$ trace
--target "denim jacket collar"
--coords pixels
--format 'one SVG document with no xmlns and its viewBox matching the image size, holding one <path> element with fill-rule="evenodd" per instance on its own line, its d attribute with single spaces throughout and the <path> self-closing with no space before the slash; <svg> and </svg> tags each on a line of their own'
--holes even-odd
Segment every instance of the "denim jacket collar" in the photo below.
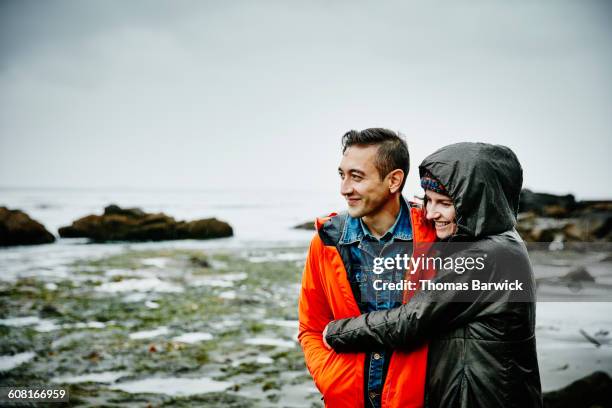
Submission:
<svg viewBox="0 0 612 408">
<path fill-rule="evenodd" d="M 390 232 L 393 234 L 391 238 L 408 241 L 412 240 L 412 229 L 410 217 L 410 212 L 408 204 L 403 196 L 400 196 L 400 211 L 394 224 L 385 235 Z M 346 245 L 361 241 L 366 236 L 366 226 L 362 224 L 361 218 L 354 218 L 347 214 L 347 217 L 339 244 Z"/>
</svg>

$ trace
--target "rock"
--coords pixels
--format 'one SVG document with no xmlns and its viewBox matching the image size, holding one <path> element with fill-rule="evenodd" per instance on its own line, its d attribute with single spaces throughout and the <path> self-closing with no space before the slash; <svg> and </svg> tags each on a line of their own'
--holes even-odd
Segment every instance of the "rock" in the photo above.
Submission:
<svg viewBox="0 0 612 408">
<path fill-rule="evenodd" d="M 100 361 L 102 358 L 102 357 L 101 353 L 95 350 L 93 351 L 92 351 L 83 357 L 95 363 L 96 363 Z"/>
<path fill-rule="evenodd" d="M 569 240 L 574 241 L 584 241 L 588 239 L 588 232 L 585 228 L 584 223 L 580 222 L 580 220 L 573 220 L 566 225 L 563 229 L 563 233 Z"/>
<path fill-rule="evenodd" d="M 612 380 L 609 375 L 604 372 L 595 372 L 590 375 L 578 380 L 559 390 L 543 394 L 544 408 L 579 408 L 612 407 Z"/>
<path fill-rule="evenodd" d="M 177 221 L 173 218 L 162 213 L 152 214 L 146 213 L 140 209 L 136 208 L 123 209 L 115 205 L 110 205 L 105 208 L 103 215 L 90 215 L 74 221 L 72 225 L 60 228 L 59 233 L 61 237 L 70 238 L 88 238 L 96 242 L 115 241 L 154 241 L 184 239 L 206 239 L 233 236 L 233 230 L 227 223 L 212 218 L 188 222 L 182 221 Z"/>
<path fill-rule="evenodd" d="M 516 229 L 521 235 L 525 241 L 532 242 L 550 242 L 554 241 L 556 237 L 563 234 L 563 229 L 569 221 L 550 218 L 538 217 L 535 212 L 532 211 L 527 213 L 520 213 L 518 217 Z"/>
<path fill-rule="evenodd" d="M 177 239 L 204 239 L 213 238 L 228 237 L 233 235 L 233 231 L 230 225 L 214 218 L 210 218 L 208 219 L 204 219 L 188 222 L 181 222 L 177 224 L 177 231 L 179 238 Z"/>
<path fill-rule="evenodd" d="M 574 282 L 595 282 L 595 278 L 591 275 L 585 267 L 579 266 L 571 270 L 564 276 L 561 279 L 565 281 Z"/>
<path fill-rule="evenodd" d="M 203 256 L 196 255 L 192 255 L 189 259 L 191 263 L 192 264 L 198 267 L 206 268 L 210 268 L 211 266 L 207 258 Z"/>
<path fill-rule="evenodd" d="M 519 211 L 522 212 L 532 211 L 538 215 L 542 215 L 550 217 L 564 217 L 569 215 L 576 207 L 576 202 L 574 196 L 570 194 L 561 196 L 543 193 L 535 193 L 527 189 L 522 189 L 519 201 Z"/>
<path fill-rule="evenodd" d="M 293 229 L 312 230 L 316 229 L 313 221 L 308 221 L 294 226 Z"/>
<path fill-rule="evenodd" d="M 563 231 L 568 238 L 572 240 L 585 241 L 592 241 L 599 240 L 612 241 L 612 212 L 590 212 L 583 215 L 579 218 L 574 218 L 570 220 L 563 230 Z"/>
<path fill-rule="evenodd" d="M 138 208 L 129 208 L 123 209 L 116 205 L 112 204 L 104 208 L 104 215 L 125 215 L 131 217 L 141 217 L 145 215 L 144 211 Z"/>
<path fill-rule="evenodd" d="M 43 244 L 55 242 L 55 237 L 40 223 L 32 219 L 25 213 L 19 210 L 10 210 L 5 207 L 0 207 L 0 246 L 28 245 Z"/>
<path fill-rule="evenodd" d="M 73 222 L 71 226 L 59 228 L 59 233 L 61 237 L 70 238 L 88 238 L 98 242 L 111 241 L 144 241 L 151 240 L 155 241 L 172 239 L 176 239 L 176 233 L 175 229 L 176 223 L 174 219 L 163 214 L 146 214 L 140 217 L 136 217 L 132 215 L 111 214 L 91 215 L 79 219 Z"/>
<path fill-rule="evenodd" d="M 521 194 L 520 211 L 517 220 L 517 230 L 526 241 L 535 242 L 551 242 L 557 240 L 561 242 L 588 242 L 603 241 L 608 242 L 612 241 L 612 201 L 587 201 L 575 202 L 573 195 L 557 196 L 549 194 L 536 193 L 524 189 Z"/>
<path fill-rule="evenodd" d="M 59 311 L 57 307 L 51 304 L 44 304 L 40 311 L 40 315 L 44 318 L 48 318 L 61 317 L 63 314 Z"/>
<path fill-rule="evenodd" d="M 577 203 L 577 208 L 575 212 L 581 213 L 592 212 L 612 212 L 612 200 L 589 200 L 587 201 L 581 201 Z"/>
<path fill-rule="evenodd" d="M 594 237 L 598 239 L 604 239 L 607 241 L 611 241 L 612 235 L 612 212 L 596 212 L 588 214 L 581 219 L 587 224 L 588 232 Z"/>
</svg>

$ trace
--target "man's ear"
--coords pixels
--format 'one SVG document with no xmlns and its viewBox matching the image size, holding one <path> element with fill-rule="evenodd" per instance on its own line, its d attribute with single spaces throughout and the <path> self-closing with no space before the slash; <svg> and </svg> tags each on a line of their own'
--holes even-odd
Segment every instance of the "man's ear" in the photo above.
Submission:
<svg viewBox="0 0 612 408">
<path fill-rule="evenodd" d="M 392 171 L 387 175 L 389 183 L 389 188 L 391 193 L 395 193 L 398 192 L 403 181 L 405 176 L 404 172 L 400 169 L 396 169 Z"/>
</svg>

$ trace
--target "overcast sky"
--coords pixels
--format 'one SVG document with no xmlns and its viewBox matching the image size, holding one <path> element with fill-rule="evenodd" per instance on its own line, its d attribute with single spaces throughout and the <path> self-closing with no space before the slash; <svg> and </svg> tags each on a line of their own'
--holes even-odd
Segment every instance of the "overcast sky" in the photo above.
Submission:
<svg viewBox="0 0 612 408">
<path fill-rule="evenodd" d="M 540 191 L 576 194 L 578 198 L 612 198 L 612 148 L 612 8 L 607 1 L 450 1 L 435 9 L 406 1 L 147 1 L 99 1 L 0 1 L 0 186 L 300 189 L 338 190 L 336 169 L 340 159 L 340 137 L 347 129 L 380 126 L 402 131 L 409 143 L 413 164 L 408 184 L 409 194 L 417 189 L 416 166 L 427 154 L 444 145 L 459 141 L 482 141 L 504 144 L 515 150 L 524 167 L 525 186 Z"/>
</svg>

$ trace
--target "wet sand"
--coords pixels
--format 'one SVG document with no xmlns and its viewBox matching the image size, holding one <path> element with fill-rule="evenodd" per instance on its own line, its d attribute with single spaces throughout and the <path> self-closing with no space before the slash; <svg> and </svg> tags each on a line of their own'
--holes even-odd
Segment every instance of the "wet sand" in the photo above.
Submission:
<svg viewBox="0 0 612 408">
<path fill-rule="evenodd" d="M 321 406 L 320 396 L 306 370 L 300 348 L 296 340 L 299 284 L 306 251 L 304 246 L 228 249 L 181 245 L 159 243 L 136 245 L 67 245 L 44 257 L 44 247 L 0 252 L 0 265 L 8 266 L 0 281 L 0 334 L 0 385 L 58 384 L 70 388 L 72 403 L 83 406 L 209 406 L 244 407 L 248 406 L 299 407 Z M 602 289 L 612 277 L 612 266 L 605 253 L 533 251 L 532 257 L 542 293 L 561 293 L 556 279 L 576 264 L 585 265 L 596 278 L 595 284 L 583 287 L 580 301 L 548 302 L 546 296 L 538 304 L 536 329 L 543 390 L 554 390 L 598 369 L 612 374 L 612 303 L 583 301 L 586 295 Z M 597 342 L 599 346 L 587 339 L 581 330 Z"/>
</svg>

